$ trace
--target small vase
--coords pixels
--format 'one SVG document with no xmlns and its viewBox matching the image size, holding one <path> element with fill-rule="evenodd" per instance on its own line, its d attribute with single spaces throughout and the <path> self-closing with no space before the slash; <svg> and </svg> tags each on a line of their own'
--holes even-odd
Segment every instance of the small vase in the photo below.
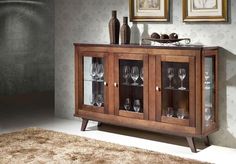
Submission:
<svg viewBox="0 0 236 164">
<path fill-rule="evenodd" d="M 121 44 L 130 44 L 130 38 L 131 30 L 128 24 L 128 17 L 123 17 L 123 24 L 121 28 Z"/>
<path fill-rule="evenodd" d="M 110 44 L 119 44 L 119 37 L 120 27 L 120 23 L 118 19 L 117 18 L 117 11 L 113 10 L 115 11 L 112 11 L 112 17 L 109 22 L 109 28 L 110 40 Z"/>
</svg>

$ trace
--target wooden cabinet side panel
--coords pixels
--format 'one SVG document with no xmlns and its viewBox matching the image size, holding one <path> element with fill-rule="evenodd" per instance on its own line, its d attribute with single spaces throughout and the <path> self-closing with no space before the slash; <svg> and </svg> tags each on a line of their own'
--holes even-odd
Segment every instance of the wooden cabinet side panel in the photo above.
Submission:
<svg viewBox="0 0 236 164">
<path fill-rule="evenodd" d="M 156 119 L 156 93 L 155 89 L 156 83 L 155 74 L 156 76 L 156 70 L 155 68 L 156 64 L 156 60 L 155 56 L 149 56 L 149 84 L 148 88 L 149 96 L 149 120 L 155 121 Z"/>
</svg>

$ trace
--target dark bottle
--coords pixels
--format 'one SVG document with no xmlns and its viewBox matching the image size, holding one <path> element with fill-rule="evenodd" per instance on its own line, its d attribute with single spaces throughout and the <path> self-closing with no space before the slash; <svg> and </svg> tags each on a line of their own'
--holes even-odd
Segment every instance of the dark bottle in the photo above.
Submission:
<svg viewBox="0 0 236 164">
<path fill-rule="evenodd" d="M 123 24 L 121 28 L 121 44 L 130 44 L 130 40 L 131 30 L 128 24 L 128 17 L 123 17 Z"/>
<path fill-rule="evenodd" d="M 118 19 L 117 18 L 117 11 L 113 10 L 112 13 L 112 17 L 109 22 L 109 30 L 110 40 L 110 44 L 119 44 L 119 37 L 120 27 L 120 23 Z"/>
</svg>

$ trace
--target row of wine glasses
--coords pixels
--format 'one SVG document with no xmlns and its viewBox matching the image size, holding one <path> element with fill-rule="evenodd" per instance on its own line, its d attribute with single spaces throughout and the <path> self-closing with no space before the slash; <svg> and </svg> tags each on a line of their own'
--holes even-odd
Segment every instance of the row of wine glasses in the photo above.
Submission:
<svg viewBox="0 0 236 164">
<path fill-rule="evenodd" d="M 178 75 L 181 81 L 181 87 L 177 88 L 180 90 L 186 90 L 186 89 L 183 85 L 183 80 L 185 79 L 186 75 L 186 69 L 182 68 L 181 68 L 179 69 L 178 70 Z M 173 88 L 173 85 L 172 87 L 171 82 L 173 78 L 175 73 L 174 68 L 170 67 L 167 69 L 167 72 L 169 80 L 169 84 L 168 88 L 171 89 Z"/>
<path fill-rule="evenodd" d="M 104 73 L 104 69 L 103 64 L 96 63 L 92 63 L 90 67 L 90 74 L 93 80 L 102 81 L 102 80 Z"/>
<path fill-rule="evenodd" d="M 94 94 L 93 94 L 90 99 L 90 103 L 91 105 L 101 107 L 103 105 L 104 101 L 103 95 L 101 94 L 96 94 L 98 95 Z"/>
<path fill-rule="evenodd" d="M 138 78 L 140 77 L 143 82 L 144 76 L 143 66 L 140 70 L 139 70 L 138 66 L 134 66 L 130 68 L 130 66 L 126 65 L 123 67 L 123 71 L 122 73 L 124 80 L 125 78 L 125 83 L 123 84 L 129 85 L 129 82 L 128 81 L 130 77 L 132 78 L 133 82 L 134 83 L 130 84 L 135 86 L 140 84 L 137 83 Z"/>
<path fill-rule="evenodd" d="M 133 103 L 133 109 L 135 112 L 139 112 L 141 107 L 141 104 L 139 99 L 135 99 Z M 130 111 L 131 109 L 131 103 L 130 98 L 126 98 L 124 103 L 124 107 L 126 111 Z"/>
<path fill-rule="evenodd" d="M 205 83 L 204 81 L 205 85 L 205 89 L 207 90 L 211 88 L 210 75 L 208 71 L 206 71 L 205 74 Z"/>
<path fill-rule="evenodd" d="M 173 107 L 167 107 L 166 113 L 165 113 L 167 117 L 174 117 L 175 116 L 179 119 L 183 119 L 187 117 L 188 116 L 188 112 L 183 109 L 185 108 L 178 108 L 176 113 Z"/>
</svg>

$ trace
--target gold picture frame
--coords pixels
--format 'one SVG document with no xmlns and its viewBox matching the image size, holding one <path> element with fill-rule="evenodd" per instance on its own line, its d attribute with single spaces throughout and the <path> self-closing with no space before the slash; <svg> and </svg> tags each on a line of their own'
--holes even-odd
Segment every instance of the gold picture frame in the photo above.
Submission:
<svg viewBox="0 0 236 164">
<path fill-rule="evenodd" d="M 164 22 L 169 21 L 169 0 L 129 0 L 130 14 L 130 21 L 133 22 L 157 22 L 155 21 L 162 22 L 160 21 Z"/>
<path fill-rule="evenodd" d="M 228 0 L 182 0 L 182 7 L 183 21 L 186 22 L 226 22 L 228 17 L 228 13 L 227 8 L 228 4 Z"/>
</svg>

